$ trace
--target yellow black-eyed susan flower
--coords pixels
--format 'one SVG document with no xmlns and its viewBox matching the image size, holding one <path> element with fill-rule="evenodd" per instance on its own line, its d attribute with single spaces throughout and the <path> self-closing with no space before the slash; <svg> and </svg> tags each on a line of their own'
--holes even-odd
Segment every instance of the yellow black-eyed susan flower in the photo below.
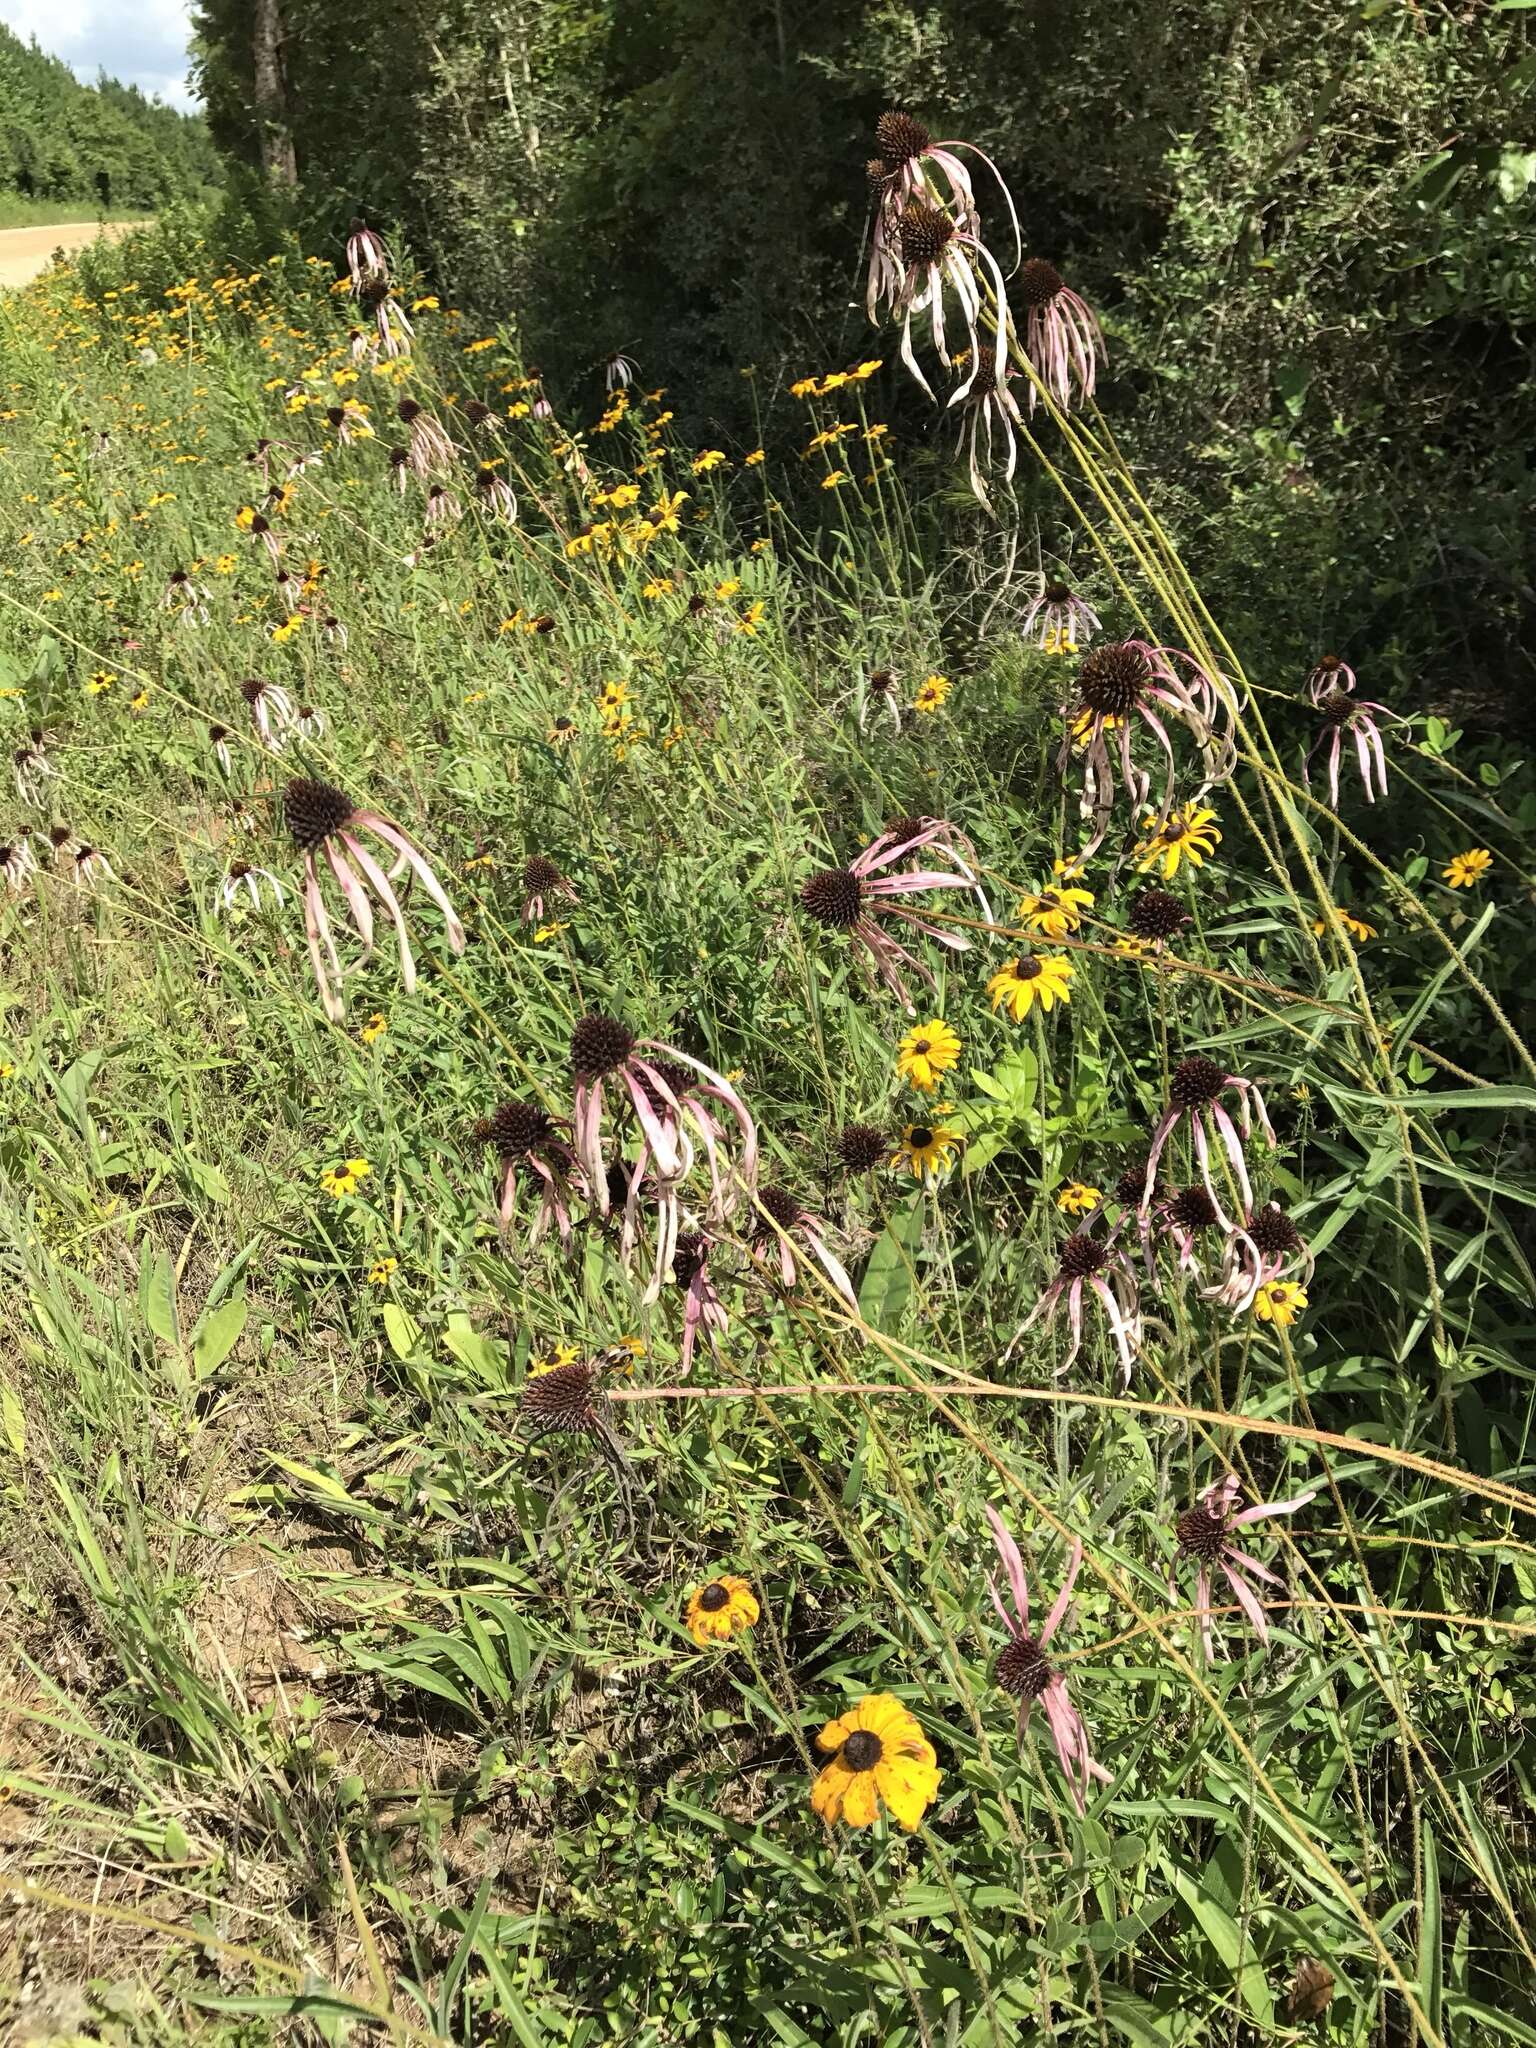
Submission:
<svg viewBox="0 0 1536 2048">
<path fill-rule="evenodd" d="M 364 1044 L 373 1044 L 388 1028 L 387 1019 L 384 1013 L 374 1012 L 359 1029 L 359 1037 Z"/>
<path fill-rule="evenodd" d="M 1078 928 L 1084 911 L 1092 907 L 1095 900 L 1094 893 L 1075 886 L 1058 886 L 1025 895 L 1020 901 L 1017 914 L 1034 932 L 1051 939 L 1060 939 Z"/>
<path fill-rule="evenodd" d="M 1275 1280 L 1266 1283 L 1259 1288 L 1253 1299 L 1253 1312 L 1261 1321 L 1287 1327 L 1294 1323 L 1299 1313 L 1309 1306 L 1309 1298 L 1303 1287 L 1294 1282 Z"/>
<path fill-rule="evenodd" d="M 1492 852 L 1483 848 L 1473 848 L 1454 856 L 1442 871 L 1443 878 L 1451 888 L 1471 888 L 1481 882 L 1492 864 Z"/>
<path fill-rule="evenodd" d="M 896 1060 L 897 1072 L 914 1087 L 924 1092 L 934 1092 L 939 1076 L 957 1064 L 961 1049 L 961 1040 L 942 1019 L 935 1018 L 925 1025 L 914 1027 L 900 1040 Z"/>
<path fill-rule="evenodd" d="M 952 688 L 951 680 L 939 674 L 929 674 L 920 686 L 913 701 L 913 710 L 922 715 L 932 715 L 942 707 Z"/>
<path fill-rule="evenodd" d="M 320 1184 L 323 1190 L 338 1200 L 355 1194 L 362 1181 L 372 1173 L 371 1163 L 365 1158 L 348 1158 L 337 1165 L 324 1169 L 320 1175 Z"/>
<path fill-rule="evenodd" d="M 1148 814 L 1142 821 L 1143 842 L 1137 853 L 1137 864 L 1144 873 L 1161 863 L 1165 880 L 1175 876 L 1182 859 L 1197 869 L 1212 856 L 1223 835 L 1216 824 L 1216 813 L 1206 807 L 1191 803 L 1175 811 L 1160 825 L 1155 814 Z"/>
<path fill-rule="evenodd" d="M 961 1134 L 947 1127 L 919 1123 L 906 1126 L 891 1162 L 895 1166 L 908 1168 L 918 1178 L 931 1179 L 946 1167 L 951 1157 L 964 1142 Z"/>
<path fill-rule="evenodd" d="M 841 1821 L 856 1829 L 871 1826 L 883 1805 L 904 1829 L 914 1830 L 937 1795 L 941 1776 L 934 1751 L 911 1712 L 890 1694 L 870 1695 L 849 1711 L 824 1725 L 817 1738 L 818 1748 L 835 1753 L 815 1780 L 811 1796 L 812 1807 L 829 1825 Z"/>
<path fill-rule="evenodd" d="M 986 985 L 993 1011 L 1004 1006 L 1015 1023 L 1023 1020 L 1037 1001 L 1043 1011 L 1050 1011 L 1058 1001 L 1066 1005 L 1070 1000 L 1069 984 L 1074 970 L 1066 956 L 1022 956 L 1007 963 L 993 974 Z"/>
<path fill-rule="evenodd" d="M 1065 1186 L 1057 1196 L 1057 1208 L 1069 1214 L 1083 1214 L 1090 1213 L 1101 1205 L 1103 1197 L 1102 1190 L 1085 1183 L 1074 1181 Z"/>
<path fill-rule="evenodd" d="M 1339 910 L 1338 921 L 1353 940 L 1364 942 L 1379 936 L 1377 928 L 1345 911 Z M 1329 921 L 1322 916 L 1313 921 L 1313 932 L 1320 936 L 1329 929 Z"/>
<path fill-rule="evenodd" d="M 688 1601 L 685 1616 L 686 1625 L 696 1644 L 702 1649 L 715 1642 L 725 1641 L 751 1627 L 759 1618 L 759 1604 L 746 1579 L 723 1574 L 692 1593 Z"/>
</svg>

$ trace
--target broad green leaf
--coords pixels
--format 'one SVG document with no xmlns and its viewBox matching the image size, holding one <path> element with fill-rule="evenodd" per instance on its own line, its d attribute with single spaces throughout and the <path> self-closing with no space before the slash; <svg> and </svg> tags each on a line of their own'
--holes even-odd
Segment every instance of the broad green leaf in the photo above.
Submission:
<svg viewBox="0 0 1536 2048">
<path fill-rule="evenodd" d="M 921 1235 L 924 1197 L 918 1192 L 890 1216 L 885 1229 L 870 1255 L 859 1291 L 859 1312 L 870 1326 L 891 1335 L 896 1331 L 911 1292 L 913 1256 Z"/>
<path fill-rule="evenodd" d="M 1426 1819 L 1422 1831 L 1423 1894 L 1418 1953 L 1418 1985 L 1426 2019 L 1437 2035 L 1442 2030 L 1443 1962 L 1440 1885 L 1436 1839 L 1432 1825 Z"/>
<path fill-rule="evenodd" d="M 141 1315 L 151 1332 L 162 1341 L 173 1346 L 179 1344 L 180 1336 L 175 1306 L 172 1260 L 167 1252 L 154 1252 L 146 1240 L 141 1256 L 139 1302 Z"/>
<path fill-rule="evenodd" d="M 18 1398 L 8 1383 L 0 1382 L 0 1427 L 11 1450 L 18 1460 L 24 1460 L 26 1453 L 26 1427 L 24 1411 Z"/>
<path fill-rule="evenodd" d="M 386 1302 L 381 1310 L 387 1341 L 398 1359 L 405 1361 L 416 1355 L 420 1342 L 420 1328 L 411 1316 L 395 1302 Z"/>
<path fill-rule="evenodd" d="M 199 1379 L 215 1372 L 229 1355 L 244 1329 L 248 1312 L 247 1300 L 242 1289 L 204 1316 L 193 1339 L 194 1371 Z"/>
</svg>

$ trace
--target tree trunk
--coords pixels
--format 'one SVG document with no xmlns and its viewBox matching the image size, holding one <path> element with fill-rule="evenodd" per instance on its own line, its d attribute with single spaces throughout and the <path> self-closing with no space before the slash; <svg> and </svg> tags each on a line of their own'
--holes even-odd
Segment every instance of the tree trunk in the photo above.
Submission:
<svg viewBox="0 0 1536 2048">
<path fill-rule="evenodd" d="M 278 0 L 254 0 L 253 33 L 254 80 L 254 103 L 262 168 L 271 182 L 291 187 L 297 184 L 296 157 L 290 124 L 282 58 L 283 24 Z"/>
</svg>

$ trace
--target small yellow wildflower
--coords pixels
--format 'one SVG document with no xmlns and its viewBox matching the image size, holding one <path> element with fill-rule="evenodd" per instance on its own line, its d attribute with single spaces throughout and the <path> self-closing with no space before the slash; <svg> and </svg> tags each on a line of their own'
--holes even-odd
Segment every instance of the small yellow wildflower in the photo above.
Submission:
<svg viewBox="0 0 1536 2048">
<path fill-rule="evenodd" d="M 811 1793 L 812 1808 L 828 1825 L 841 1821 L 854 1828 L 872 1826 L 883 1802 L 897 1822 L 910 1833 L 937 1796 L 941 1776 L 934 1751 L 911 1712 L 890 1694 L 876 1694 L 863 1699 L 855 1708 L 824 1725 L 817 1738 L 818 1748 L 835 1753 L 816 1778 Z"/>
<path fill-rule="evenodd" d="M 1261 1321 L 1287 1327 L 1294 1323 L 1298 1314 L 1309 1306 L 1309 1296 L 1298 1283 L 1276 1280 L 1261 1286 L 1253 1301 L 1253 1312 Z"/>
<path fill-rule="evenodd" d="M 1027 894 L 1020 901 L 1017 914 L 1034 932 L 1051 939 L 1059 939 L 1077 929 L 1081 922 L 1083 911 L 1091 907 L 1096 899 L 1093 893 L 1078 887 L 1064 887 Z"/>
<path fill-rule="evenodd" d="M 1098 1208 L 1103 1200 L 1102 1190 L 1085 1183 L 1075 1181 L 1066 1185 L 1057 1196 L 1057 1208 L 1063 1212 L 1076 1215 L 1089 1213 Z"/>
<path fill-rule="evenodd" d="M 693 1593 L 686 1604 L 685 1623 L 696 1645 L 703 1649 L 714 1642 L 729 1641 L 732 1636 L 751 1627 L 759 1618 L 759 1605 L 746 1579 L 726 1575 L 715 1579 Z"/>
<path fill-rule="evenodd" d="M 570 928 L 568 922 L 556 922 L 545 923 L 537 927 L 533 935 L 534 944 L 546 944 Z"/>
<path fill-rule="evenodd" d="M 1048 1013 L 1057 1001 L 1065 1004 L 1070 1001 L 1069 983 L 1074 970 L 1066 956 L 1024 956 L 1005 964 L 987 982 L 987 991 L 994 1011 L 1005 1004 L 1013 1021 L 1022 1021 L 1036 1002 Z"/>
<path fill-rule="evenodd" d="M 931 1182 L 948 1164 L 951 1156 L 965 1142 L 961 1134 L 949 1128 L 936 1125 L 913 1124 L 904 1127 L 902 1138 L 890 1161 L 893 1166 L 908 1168 L 914 1176 Z"/>
<path fill-rule="evenodd" d="M 325 1168 L 320 1175 L 320 1185 L 325 1192 L 338 1199 L 350 1196 L 356 1192 L 362 1180 L 371 1175 L 372 1167 L 367 1158 L 349 1158 L 337 1166 Z"/>
<path fill-rule="evenodd" d="M 941 708 L 952 689 L 952 684 L 948 678 L 938 674 L 929 674 L 921 685 L 913 701 L 913 710 L 921 715 L 931 715 Z"/>
<path fill-rule="evenodd" d="M 1138 850 L 1137 865 L 1144 873 L 1161 863 L 1165 879 L 1173 878 L 1182 859 L 1197 869 L 1212 855 L 1223 835 L 1215 823 L 1216 813 L 1207 808 L 1190 802 L 1170 815 L 1161 825 L 1155 814 L 1149 814 L 1142 820 L 1143 844 Z"/>
<path fill-rule="evenodd" d="M 1380 935 L 1377 928 L 1341 909 L 1338 913 L 1339 922 L 1353 939 L 1364 942 Z M 1321 916 L 1313 920 L 1313 932 L 1320 936 L 1329 929 L 1328 920 Z"/>
<path fill-rule="evenodd" d="M 820 486 L 824 491 L 836 489 L 849 480 L 849 473 L 841 469 L 835 469 L 823 478 Z"/>
<path fill-rule="evenodd" d="M 394 1257 L 388 1257 L 374 1264 L 367 1275 L 369 1284 L 376 1286 L 385 1286 L 398 1269 L 398 1262 Z"/>
<path fill-rule="evenodd" d="M 956 1064 L 961 1050 L 961 1041 L 944 1020 L 936 1018 L 925 1025 L 912 1028 L 900 1041 L 896 1061 L 897 1071 L 921 1092 L 935 1092 L 938 1077 Z"/>
<path fill-rule="evenodd" d="M 727 459 L 723 451 L 716 449 L 708 449 L 700 453 L 692 462 L 690 466 L 693 474 L 706 474 L 727 463 Z"/>
<path fill-rule="evenodd" d="M 765 460 L 765 452 L 763 448 L 758 447 L 746 455 L 743 459 L 743 466 L 751 467 L 761 465 Z"/>
<path fill-rule="evenodd" d="M 1451 888 L 1471 888 L 1480 883 L 1491 866 L 1493 856 L 1488 849 L 1474 848 L 1454 856 L 1442 871 L 1442 876 Z"/>
<path fill-rule="evenodd" d="M 372 1044 L 387 1031 L 388 1026 L 385 1014 L 380 1012 L 374 1012 L 359 1029 L 359 1037 L 364 1044 Z"/>
</svg>

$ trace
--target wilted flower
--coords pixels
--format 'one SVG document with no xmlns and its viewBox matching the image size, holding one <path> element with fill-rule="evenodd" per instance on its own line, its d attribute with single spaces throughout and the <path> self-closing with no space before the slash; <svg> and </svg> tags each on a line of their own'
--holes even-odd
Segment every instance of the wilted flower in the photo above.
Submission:
<svg viewBox="0 0 1536 2048">
<path fill-rule="evenodd" d="M 105 855 L 91 845 L 81 844 L 74 852 L 71 874 L 76 887 L 92 888 L 102 881 L 116 879 Z"/>
<path fill-rule="evenodd" d="M 242 860 L 232 863 L 221 886 L 221 899 L 225 911 L 231 910 L 242 895 L 247 896 L 253 908 L 259 910 L 261 906 L 261 889 L 263 885 L 270 887 L 276 907 L 281 907 L 285 902 L 285 894 L 277 877 L 265 868 L 254 866 Z"/>
<path fill-rule="evenodd" d="M 207 588 L 194 582 L 189 572 L 179 568 L 171 572 L 160 602 L 161 608 L 174 611 L 181 623 L 207 624 L 210 617 L 208 606 L 213 593 Z"/>
<path fill-rule="evenodd" d="M 36 871 L 37 862 L 24 829 L 20 834 L 0 847 L 0 872 L 13 892 L 19 892 L 26 884 L 30 876 Z"/>
<path fill-rule="evenodd" d="M 446 530 L 458 524 L 462 517 L 463 507 L 456 494 L 441 484 L 433 484 L 428 491 L 425 521 L 428 530 Z"/>
<path fill-rule="evenodd" d="M 546 901 L 556 898 L 575 904 L 578 900 L 575 890 L 554 862 L 541 855 L 530 855 L 525 859 L 522 872 L 522 887 L 524 895 L 521 916 L 523 924 L 542 923 L 546 916 Z"/>
<path fill-rule="evenodd" d="M 449 474 L 453 468 L 456 448 L 443 426 L 415 400 L 403 397 L 396 406 L 397 415 L 409 434 L 405 459 L 412 472 L 424 479 L 436 473 Z"/>
<path fill-rule="evenodd" d="M 857 1313 L 857 1296 L 845 1268 L 827 1245 L 824 1234 L 827 1226 L 782 1185 L 769 1185 L 756 1190 L 757 1213 L 748 1224 L 752 1256 L 760 1264 L 766 1260 L 777 1265 L 778 1275 L 787 1289 L 795 1286 L 799 1270 L 795 1255 L 796 1245 L 803 1244 L 820 1264 L 837 1291 Z"/>
<path fill-rule="evenodd" d="M 1224 683 L 1219 683 L 1189 655 L 1138 640 L 1106 643 L 1086 656 L 1079 670 L 1077 705 L 1066 707 L 1067 730 L 1057 757 L 1057 772 L 1064 777 L 1075 753 L 1083 753 L 1082 815 L 1092 821 L 1092 837 L 1083 857 L 1095 850 L 1106 835 L 1117 784 L 1110 735 L 1124 785 L 1134 804 L 1147 803 L 1151 777 L 1134 764 L 1131 745 L 1134 724 L 1139 721 L 1157 742 L 1166 760 L 1165 786 L 1156 817 L 1164 821 L 1172 811 L 1175 759 L 1164 717 L 1171 713 L 1183 723 L 1200 749 L 1204 771 L 1201 791 L 1229 774 L 1236 755 L 1231 729 L 1232 706 Z"/>
<path fill-rule="evenodd" d="M 1100 619 L 1086 601 L 1075 595 L 1070 586 L 1058 578 L 1045 577 L 1039 592 L 1023 615 L 1019 631 L 1026 638 L 1039 626 L 1038 645 L 1041 651 L 1051 654 L 1076 653 L 1080 642 L 1086 645 L 1101 627 Z"/>
<path fill-rule="evenodd" d="M 1261 1291 L 1272 1288 L 1295 1267 L 1299 1270 L 1302 1290 L 1309 1284 L 1315 1263 L 1294 1222 L 1274 1201 L 1252 1212 L 1229 1238 L 1221 1284 L 1214 1296 L 1238 1311 L 1256 1306 Z M 1289 1321 L 1292 1317 L 1260 1311 L 1261 1320 Z M 1270 1308 L 1286 1306 L 1285 1297 L 1271 1296 Z M 1306 1307 L 1306 1294 L 1297 1289 L 1295 1306 Z"/>
<path fill-rule="evenodd" d="M 1073 1539 L 1064 1580 L 1037 1636 L 1032 1632 L 1029 1589 L 1021 1555 L 1000 1515 L 989 1504 L 984 1508 L 1012 1596 L 1013 1613 L 1003 1604 L 993 1575 L 988 1575 L 988 1592 L 1010 1639 L 993 1668 L 996 1681 L 1005 1692 L 1019 1700 L 1017 1734 L 1021 1742 L 1035 1701 L 1041 1702 L 1064 1776 L 1078 1814 L 1082 1814 L 1091 1782 L 1111 1783 L 1111 1776 L 1091 1756 L 1086 1728 L 1070 1697 L 1064 1675 L 1053 1668 L 1045 1652 L 1065 1618 L 1084 1551 L 1080 1540 Z"/>
<path fill-rule="evenodd" d="M 1019 409 L 1010 387 L 1014 372 L 1002 351 L 995 347 L 987 351 L 962 391 L 950 399 L 950 406 L 960 405 L 961 437 L 966 447 L 969 479 L 978 502 L 991 509 L 985 474 L 993 469 L 995 449 L 1000 442 L 1004 451 L 1002 471 L 1004 484 L 1011 483 L 1017 467 L 1017 445 L 1014 428 L 1023 425 Z"/>
<path fill-rule="evenodd" d="M 59 772 L 47 754 L 43 733 L 34 731 L 29 743 L 15 750 L 13 757 L 13 779 L 16 790 L 22 801 L 39 810 L 47 809 L 45 798 L 48 783 L 57 779 Z"/>
<path fill-rule="evenodd" d="M 552 1118 L 536 1103 L 513 1099 L 474 1126 L 473 1137 L 496 1148 L 501 1174 L 498 1220 L 503 1234 L 510 1234 L 515 1213 L 518 1167 L 522 1166 L 533 1173 L 541 1184 L 541 1203 L 527 1243 L 534 1249 L 552 1221 L 556 1226 L 563 1246 L 569 1244 L 572 1234 L 569 1210 L 572 1184 L 584 1199 L 590 1191 L 566 1136 L 569 1124 Z"/>
<path fill-rule="evenodd" d="M 1105 350 L 1098 321 L 1084 300 L 1067 286 L 1059 271 L 1045 259 L 1033 258 L 1023 264 L 1016 289 L 1025 309 L 1024 352 L 1056 406 L 1064 413 L 1071 410 L 1075 388 L 1079 401 L 1091 399 L 1095 386 L 1097 362 Z M 1029 408 L 1033 412 L 1039 392 L 1031 381 Z"/>
<path fill-rule="evenodd" d="M 1314 705 L 1320 704 L 1333 691 L 1354 692 L 1357 680 L 1354 670 L 1337 655 L 1324 654 L 1307 676 L 1305 688 Z"/>
<path fill-rule="evenodd" d="M 606 359 L 604 367 L 605 390 L 610 393 L 628 388 L 638 373 L 638 365 L 629 357 L 621 352 L 615 352 Z"/>
<path fill-rule="evenodd" d="M 1186 1116 L 1202 1182 L 1226 1230 L 1237 1228 L 1227 1216 L 1211 1176 L 1210 1149 L 1204 1120 L 1208 1115 L 1220 1138 L 1241 1190 L 1245 1212 L 1254 1206 L 1242 1140 L 1251 1134 L 1253 1114 L 1273 1144 L 1276 1140 L 1258 1084 L 1226 1071 L 1204 1055 L 1192 1055 L 1182 1060 L 1172 1076 L 1169 1103 L 1154 1132 L 1148 1158 L 1141 1211 L 1145 1215 L 1151 1201 L 1157 1165 L 1171 1133 Z M 1219 1098 L 1229 1089 L 1238 1092 L 1241 1133 Z"/>
<path fill-rule="evenodd" d="M 518 502 L 514 491 L 492 464 L 483 463 L 478 466 L 474 480 L 477 500 L 488 515 L 512 522 L 517 518 Z"/>
<path fill-rule="evenodd" d="M 856 694 L 856 716 L 859 732 L 866 732 L 871 718 L 884 715 L 898 735 L 901 728 L 901 713 L 897 698 L 899 684 L 897 675 L 891 669 L 879 668 L 869 672 Z"/>
<path fill-rule="evenodd" d="M 684 1292 L 683 1330 L 680 1347 L 679 1376 L 686 1378 L 690 1373 L 700 1330 L 706 1335 L 713 1350 L 729 1325 L 728 1315 L 709 1274 L 709 1260 L 717 1240 L 705 1229 L 683 1229 L 678 1232 L 673 1255 L 673 1279 Z"/>
<path fill-rule="evenodd" d="M 353 217 L 346 247 L 346 259 L 353 296 L 357 296 L 365 284 L 376 282 L 388 283 L 390 273 L 390 261 L 387 245 L 361 218 Z"/>
<path fill-rule="evenodd" d="M 289 783 L 283 799 L 288 827 L 305 858 L 305 924 L 310 955 L 326 1014 L 334 1022 L 342 1021 L 341 969 L 320 882 L 315 854 L 323 852 L 369 958 L 372 954 L 374 925 L 370 894 L 382 905 L 395 927 L 403 985 L 408 993 L 415 991 L 416 973 L 402 909 L 392 886 L 392 876 L 408 868 L 443 915 L 450 951 L 462 954 L 466 943 L 464 929 L 432 869 L 415 844 L 396 826 L 377 811 L 359 809 L 340 788 L 302 777 Z M 396 859 L 388 875 L 359 835 L 364 832 L 381 842 Z"/>
<path fill-rule="evenodd" d="M 257 734 L 262 744 L 273 753 L 281 753 L 294 724 L 294 707 L 291 697 L 282 686 L 258 677 L 248 677 L 239 684 L 240 692 L 251 711 Z"/>
<path fill-rule="evenodd" d="M 408 318 L 386 280 L 377 279 L 364 285 L 358 295 L 360 306 L 374 318 L 375 340 L 371 345 L 387 359 L 395 359 L 410 352 L 414 331 Z M 359 362 L 368 352 L 370 345 L 362 334 L 354 329 L 351 341 L 352 359 Z"/>
<path fill-rule="evenodd" d="M 1310 788 L 1310 768 L 1319 751 L 1327 747 L 1330 802 L 1338 806 L 1341 755 L 1346 734 L 1353 740 L 1366 800 L 1373 803 L 1377 794 L 1386 795 L 1387 785 L 1385 755 L 1377 713 L 1384 719 L 1395 721 L 1395 715 L 1380 701 L 1353 698 L 1346 687 L 1335 686 L 1312 698 L 1324 725 L 1302 765 L 1304 780 Z M 1351 673 L 1349 689 L 1355 680 Z"/>
<path fill-rule="evenodd" d="M 208 739 L 222 773 L 227 777 L 233 774 L 233 766 L 229 743 L 230 737 L 229 729 L 220 724 L 211 724 L 208 728 Z"/>
<path fill-rule="evenodd" d="M 1285 1501 L 1254 1506 L 1233 1513 L 1242 1491 L 1236 1478 L 1229 1474 L 1203 1492 L 1195 1506 L 1180 1513 L 1175 1524 L 1178 1546 L 1177 1559 L 1193 1558 L 1196 1562 L 1196 1600 L 1203 1644 L 1208 1661 L 1216 1656 L 1216 1640 L 1210 1611 L 1212 1570 L 1219 1568 L 1264 1645 L 1268 1643 L 1268 1624 L 1249 1575 L 1279 1587 L 1286 1582 L 1230 1542 L 1231 1532 L 1269 1518 L 1293 1513 L 1317 1497 L 1313 1488 Z M 1170 1571 L 1169 1588 L 1172 1593 L 1175 1579 Z"/>
<path fill-rule="evenodd" d="M 1112 1236 L 1102 1239 L 1092 1234 L 1092 1219 L 1060 1244 L 1058 1270 L 1003 1354 L 1006 1360 L 1023 1335 L 1042 1317 L 1052 1320 L 1064 1295 L 1067 1302 L 1072 1343 L 1057 1372 L 1067 1372 L 1081 1348 L 1083 1333 L 1083 1294 L 1086 1287 L 1098 1297 L 1115 1340 L 1125 1381 L 1129 1381 L 1141 1337 L 1141 1323 L 1136 1275 L 1127 1255 Z"/>
<path fill-rule="evenodd" d="M 846 868 L 821 871 L 803 885 L 800 901 L 808 914 L 824 927 L 847 932 L 851 941 L 867 953 L 874 970 L 911 1013 L 915 1009 L 899 968 L 904 963 L 932 988 L 937 984 L 927 965 L 883 930 L 876 920 L 884 916 L 900 919 L 955 952 L 969 951 L 970 942 L 963 935 L 936 928 L 890 898 L 934 889 L 977 887 L 976 878 L 953 846 L 953 828 L 941 820 L 901 820 L 903 827 L 917 825 L 915 832 L 884 831 Z M 958 871 L 930 868 L 892 873 L 878 872 L 925 847 L 932 857 L 942 851 Z"/>
</svg>

